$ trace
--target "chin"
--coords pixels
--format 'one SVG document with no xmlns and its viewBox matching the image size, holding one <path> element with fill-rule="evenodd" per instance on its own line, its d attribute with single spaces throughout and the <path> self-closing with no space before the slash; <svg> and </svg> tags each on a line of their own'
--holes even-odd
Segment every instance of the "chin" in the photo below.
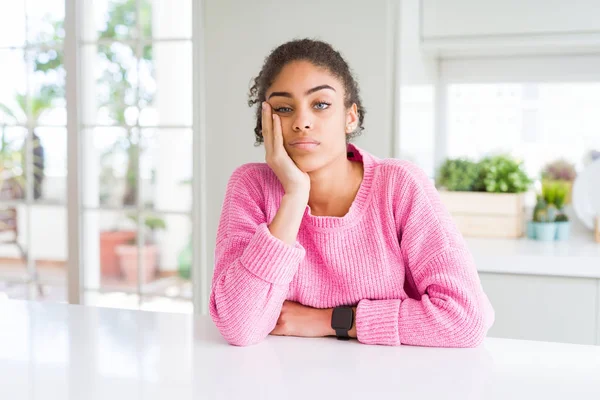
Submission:
<svg viewBox="0 0 600 400">
<path fill-rule="evenodd" d="M 322 158 L 315 155 L 308 155 L 301 157 L 294 157 L 293 159 L 296 164 L 301 171 L 308 173 L 315 171 L 323 167 L 325 163 Z"/>
</svg>

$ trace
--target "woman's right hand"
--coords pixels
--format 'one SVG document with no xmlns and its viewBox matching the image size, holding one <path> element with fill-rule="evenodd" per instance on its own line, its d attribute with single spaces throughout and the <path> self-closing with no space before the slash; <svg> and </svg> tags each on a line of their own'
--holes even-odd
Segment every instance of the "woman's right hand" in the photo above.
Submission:
<svg viewBox="0 0 600 400">
<path fill-rule="evenodd" d="M 279 116 L 273 113 L 269 103 L 263 101 L 262 106 L 262 131 L 266 152 L 265 160 L 274 172 L 283 186 L 285 194 L 292 195 L 305 196 L 307 200 L 310 190 L 310 178 L 308 173 L 301 171 L 289 155 L 284 147 L 281 123 Z"/>
</svg>

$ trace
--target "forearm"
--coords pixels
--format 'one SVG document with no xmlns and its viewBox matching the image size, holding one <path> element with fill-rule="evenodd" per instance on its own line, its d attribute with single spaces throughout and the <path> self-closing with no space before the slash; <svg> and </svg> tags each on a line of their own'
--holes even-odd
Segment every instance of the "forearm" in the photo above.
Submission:
<svg viewBox="0 0 600 400">
<path fill-rule="evenodd" d="M 357 313 L 357 336 L 359 341 L 366 344 L 409 345 L 435 347 L 474 347 L 482 342 L 494 318 L 493 311 L 480 285 L 474 264 L 464 249 L 449 249 L 435 256 L 425 265 L 421 266 L 420 270 L 414 269 L 415 282 L 420 298 L 374 300 L 364 299 L 359 302 Z"/>
<path fill-rule="evenodd" d="M 285 194 L 282 199 L 278 210 L 274 218 L 268 227 L 272 235 L 289 245 L 293 245 L 296 241 L 301 222 L 305 212 L 308 196 L 304 194 Z"/>
<path fill-rule="evenodd" d="M 273 285 L 261 279 L 242 267 L 236 267 L 220 278 L 213 286 L 210 299 L 210 312 L 212 319 L 224 338 L 231 344 L 241 346 L 250 345 L 259 342 L 267 336 L 276 322 L 288 289 L 287 285 Z"/>
<path fill-rule="evenodd" d="M 232 237 L 218 243 L 215 255 L 216 265 L 211 292 L 210 309 L 212 318 L 226 339 L 233 344 L 243 345 L 255 343 L 268 335 L 274 324 L 287 294 L 289 286 L 305 253 L 301 245 L 289 246 L 271 235 L 265 223 L 258 226 L 254 235 L 251 239 Z"/>
</svg>

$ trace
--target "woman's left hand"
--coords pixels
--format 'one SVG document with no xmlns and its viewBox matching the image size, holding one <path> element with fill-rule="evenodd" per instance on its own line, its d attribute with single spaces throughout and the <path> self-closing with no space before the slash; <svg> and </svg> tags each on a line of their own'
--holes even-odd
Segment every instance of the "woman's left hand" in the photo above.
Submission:
<svg viewBox="0 0 600 400">
<path fill-rule="evenodd" d="M 270 335 L 309 337 L 316 337 L 331 336 L 335 335 L 335 331 L 331 327 L 331 319 L 332 309 L 319 309 L 310 307 L 294 302 L 286 300 L 283 304 L 281 312 L 275 328 Z"/>
</svg>

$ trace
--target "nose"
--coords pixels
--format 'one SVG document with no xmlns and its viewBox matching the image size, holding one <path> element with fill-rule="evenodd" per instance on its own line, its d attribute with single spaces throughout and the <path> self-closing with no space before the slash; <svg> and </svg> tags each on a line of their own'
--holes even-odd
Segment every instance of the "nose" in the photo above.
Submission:
<svg viewBox="0 0 600 400">
<path fill-rule="evenodd" d="M 309 113 L 303 112 L 305 113 L 297 113 L 296 118 L 293 123 L 293 127 L 294 131 L 304 131 L 312 129 L 313 125 Z"/>
</svg>

